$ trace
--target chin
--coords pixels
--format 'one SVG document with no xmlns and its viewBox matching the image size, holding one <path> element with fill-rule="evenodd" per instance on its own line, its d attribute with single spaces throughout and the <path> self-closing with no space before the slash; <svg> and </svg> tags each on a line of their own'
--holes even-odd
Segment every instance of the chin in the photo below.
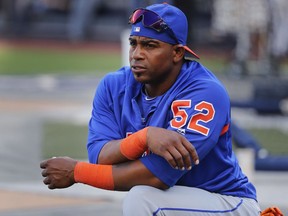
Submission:
<svg viewBox="0 0 288 216">
<path fill-rule="evenodd" d="M 136 81 L 141 83 L 146 84 L 148 81 L 149 80 L 145 79 L 146 78 L 140 75 L 134 74 L 134 77 Z"/>
<path fill-rule="evenodd" d="M 145 80 L 137 78 L 135 78 L 136 81 L 143 84 L 147 84 L 148 82 Z"/>
</svg>

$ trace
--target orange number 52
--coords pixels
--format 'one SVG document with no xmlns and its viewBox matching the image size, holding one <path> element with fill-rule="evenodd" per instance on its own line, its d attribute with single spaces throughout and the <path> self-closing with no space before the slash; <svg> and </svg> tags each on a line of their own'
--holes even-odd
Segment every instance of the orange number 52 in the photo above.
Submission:
<svg viewBox="0 0 288 216">
<path fill-rule="evenodd" d="M 215 110 L 212 104 L 205 101 L 203 101 L 196 104 L 194 110 L 199 111 L 197 114 L 193 115 L 189 121 L 187 128 L 191 130 L 195 131 L 207 136 L 209 132 L 210 129 L 200 124 L 200 122 L 208 123 L 209 121 L 213 120 L 215 114 Z M 171 108 L 173 114 L 173 118 L 170 123 L 171 127 L 176 128 L 182 128 L 187 123 L 188 115 L 185 109 L 190 108 L 191 108 L 191 100 L 177 100 L 172 103 Z"/>
</svg>

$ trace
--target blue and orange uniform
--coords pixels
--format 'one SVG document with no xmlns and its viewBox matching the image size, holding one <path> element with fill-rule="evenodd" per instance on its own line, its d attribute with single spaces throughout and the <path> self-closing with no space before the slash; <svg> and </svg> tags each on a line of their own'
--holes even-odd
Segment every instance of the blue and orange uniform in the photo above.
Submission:
<svg viewBox="0 0 288 216">
<path fill-rule="evenodd" d="M 172 87 L 164 94 L 155 98 L 147 98 L 143 89 L 143 84 L 136 82 L 129 67 L 124 67 L 117 71 L 109 74 L 100 82 L 94 99 L 92 117 L 89 124 L 88 150 L 90 163 L 97 163 L 98 156 L 104 144 L 111 140 L 121 139 L 148 126 L 154 126 L 176 131 L 184 136 L 193 144 L 197 151 L 201 162 L 198 166 L 194 166 L 190 171 L 181 171 L 173 168 L 162 158 L 154 154 L 144 155 L 140 160 L 152 173 L 169 186 L 180 185 L 199 188 L 224 194 L 256 199 L 255 187 L 250 183 L 239 167 L 237 160 L 232 150 L 230 124 L 231 120 L 229 96 L 221 83 L 207 68 L 195 61 L 187 61 L 183 66 L 178 78 Z"/>
</svg>

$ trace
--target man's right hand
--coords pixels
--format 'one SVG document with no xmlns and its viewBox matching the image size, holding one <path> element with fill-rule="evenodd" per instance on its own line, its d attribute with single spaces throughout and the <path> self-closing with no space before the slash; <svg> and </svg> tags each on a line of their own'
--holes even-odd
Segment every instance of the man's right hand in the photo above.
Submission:
<svg viewBox="0 0 288 216">
<path fill-rule="evenodd" d="M 186 169 L 190 170 L 193 164 L 198 165 L 199 161 L 198 155 L 193 145 L 182 135 L 174 131 L 156 127 L 149 127 L 147 133 L 147 144 L 149 149 L 154 153 L 166 159 L 171 166 L 177 169 L 185 170 Z"/>
<path fill-rule="evenodd" d="M 65 188 L 69 187 L 75 183 L 74 176 L 74 169 L 77 163 L 77 161 L 71 158 L 67 157 L 53 157 L 53 158 L 45 160 L 40 163 L 40 168 L 43 168 L 42 175 L 44 178 L 43 183 L 47 185 L 49 189 L 56 189 Z"/>
</svg>

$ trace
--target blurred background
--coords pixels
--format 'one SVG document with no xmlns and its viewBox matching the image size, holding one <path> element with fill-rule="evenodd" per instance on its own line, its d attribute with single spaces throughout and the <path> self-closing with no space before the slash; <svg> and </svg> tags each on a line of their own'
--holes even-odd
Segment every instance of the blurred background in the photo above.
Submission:
<svg viewBox="0 0 288 216">
<path fill-rule="evenodd" d="M 119 215 L 123 193 L 110 193 L 105 191 L 78 186 L 62 191 L 48 191 L 42 183 L 39 165 L 40 161 L 53 156 L 68 156 L 82 160 L 87 160 L 86 146 L 87 126 L 90 117 L 92 100 L 99 81 L 107 72 L 115 71 L 127 63 L 127 44 L 129 31 L 128 18 L 135 8 L 162 1 L 110 0 L 0 0 L 0 215 L 87 215 L 96 211 L 103 215 Z M 189 29 L 188 46 L 201 56 L 200 62 L 210 69 L 225 85 L 231 98 L 233 125 L 232 123 L 233 143 L 244 171 L 255 184 L 258 189 L 259 201 L 263 208 L 269 205 L 278 205 L 288 213 L 287 195 L 288 165 L 288 50 L 288 0 L 234 0 L 173 0 L 167 2 L 181 8 L 189 20 Z"/>
</svg>

